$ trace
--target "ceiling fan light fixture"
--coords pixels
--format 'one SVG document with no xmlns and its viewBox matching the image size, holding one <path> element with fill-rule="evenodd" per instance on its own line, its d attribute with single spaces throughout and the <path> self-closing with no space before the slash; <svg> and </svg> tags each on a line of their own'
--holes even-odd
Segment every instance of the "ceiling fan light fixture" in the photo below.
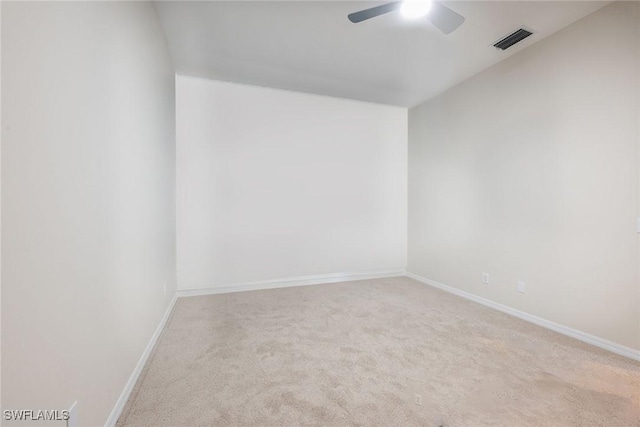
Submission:
<svg viewBox="0 0 640 427">
<path fill-rule="evenodd" d="M 431 9 L 432 4 L 432 0 L 404 0 L 401 5 L 400 10 L 401 15 L 406 19 L 416 19 L 421 18 L 427 15 Z"/>
</svg>

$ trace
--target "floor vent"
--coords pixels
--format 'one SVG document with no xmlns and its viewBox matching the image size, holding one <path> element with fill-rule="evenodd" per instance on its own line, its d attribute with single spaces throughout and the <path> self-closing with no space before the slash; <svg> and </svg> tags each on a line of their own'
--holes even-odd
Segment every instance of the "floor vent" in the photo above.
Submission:
<svg viewBox="0 0 640 427">
<path fill-rule="evenodd" d="M 530 31 L 521 28 L 510 34 L 494 44 L 493 46 L 499 49 L 504 50 L 532 35 L 533 33 Z"/>
</svg>

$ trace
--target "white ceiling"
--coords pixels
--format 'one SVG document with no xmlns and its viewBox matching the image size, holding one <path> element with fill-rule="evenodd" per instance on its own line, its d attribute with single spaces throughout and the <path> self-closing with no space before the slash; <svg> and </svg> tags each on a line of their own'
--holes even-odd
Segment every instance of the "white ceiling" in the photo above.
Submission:
<svg viewBox="0 0 640 427">
<path fill-rule="evenodd" d="M 425 21 L 405 21 L 397 12 L 375 18 L 359 24 L 352 24 L 346 19 L 349 13 L 384 3 L 377 1 L 175 1 L 155 3 L 175 64 L 177 73 L 235 82 L 408 107 L 415 106 L 593 12 L 611 2 L 581 1 L 446 1 L 442 3 L 466 17 L 465 24 L 447 37 Z M 494 42 L 523 25 L 534 30 L 535 34 L 507 51 L 499 51 L 491 46 Z"/>
</svg>

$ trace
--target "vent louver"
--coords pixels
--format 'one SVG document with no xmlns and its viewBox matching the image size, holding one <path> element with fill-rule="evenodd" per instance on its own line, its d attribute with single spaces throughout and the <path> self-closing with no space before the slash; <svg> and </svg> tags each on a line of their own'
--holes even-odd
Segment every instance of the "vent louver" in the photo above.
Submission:
<svg viewBox="0 0 640 427">
<path fill-rule="evenodd" d="M 530 31 L 521 28 L 516 31 L 510 34 L 494 44 L 493 46 L 502 50 L 505 50 L 510 47 L 528 37 L 534 34 Z"/>
</svg>

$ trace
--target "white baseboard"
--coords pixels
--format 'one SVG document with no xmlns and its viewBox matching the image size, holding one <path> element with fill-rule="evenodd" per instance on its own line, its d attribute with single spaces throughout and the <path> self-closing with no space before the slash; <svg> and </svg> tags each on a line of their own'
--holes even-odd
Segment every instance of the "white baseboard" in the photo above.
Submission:
<svg viewBox="0 0 640 427">
<path fill-rule="evenodd" d="M 110 415 L 105 424 L 105 427 L 111 427 L 115 426 L 123 410 L 150 355 L 170 316 L 177 299 L 177 295 L 174 295 L 166 310 L 164 315 L 155 331 L 140 358 L 130 377 L 116 403 Z"/>
<path fill-rule="evenodd" d="M 177 299 L 183 297 L 206 295 L 267 289 L 301 286 L 357 280 L 404 276 L 406 272 L 402 269 L 393 269 L 354 273 L 339 273 L 319 275 L 293 277 L 280 279 L 241 283 L 228 286 L 194 289 L 178 290 L 176 294 L 171 301 L 164 315 L 139 360 L 104 426 L 111 427 L 115 426 L 157 341 L 167 323 Z"/>
<path fill-rule="evenodd" d="M 442 290 L 505 313 L 559 333 L 565 335 L 625 357 L 635 360 L 640 361 L 640 350 L 633 349 L 575 329 L 547 320 L 525 312 L 515 309 L 458 289 L 443 284 L 409 272 L 407 271 L 406 276 L 423 283 Z"/>
<path fill-rule="evenodd" d="M 113 427 L 119 418 L 152 351 L 168 320 L 178 297 L 184 297 L 280 288 L 302 286 L 349 281 L 393 277 L 406 276 L 423 283 L 513 316 L 622 356 L 635 360 L 640 361 L 640 350 L 633 349 L 556 323 L 449 286 L 400 269 L 393 269 L 354 273 L 340 273 L 293 277 L 281 279 L 241 283 L 227 286 L 179 290 L 170 303 L 163 317 L 145 349 L 107 421 L 104 427 Z"/>
<path fill-rule="evenodd" d="M 198 296 L 238 292 L 248 291 L 270 289 L 303 286 L 359 280 L 405 276 L 405 270 L 400 269 L 379 270 L 364 272 L 338 273 L 304 276 L 293 277 L 270 280 L 240 283 L 231 285 L 205 287 L 207 288 L 186 289 L 178 290 L 178 297 Z"/>
</svg>

